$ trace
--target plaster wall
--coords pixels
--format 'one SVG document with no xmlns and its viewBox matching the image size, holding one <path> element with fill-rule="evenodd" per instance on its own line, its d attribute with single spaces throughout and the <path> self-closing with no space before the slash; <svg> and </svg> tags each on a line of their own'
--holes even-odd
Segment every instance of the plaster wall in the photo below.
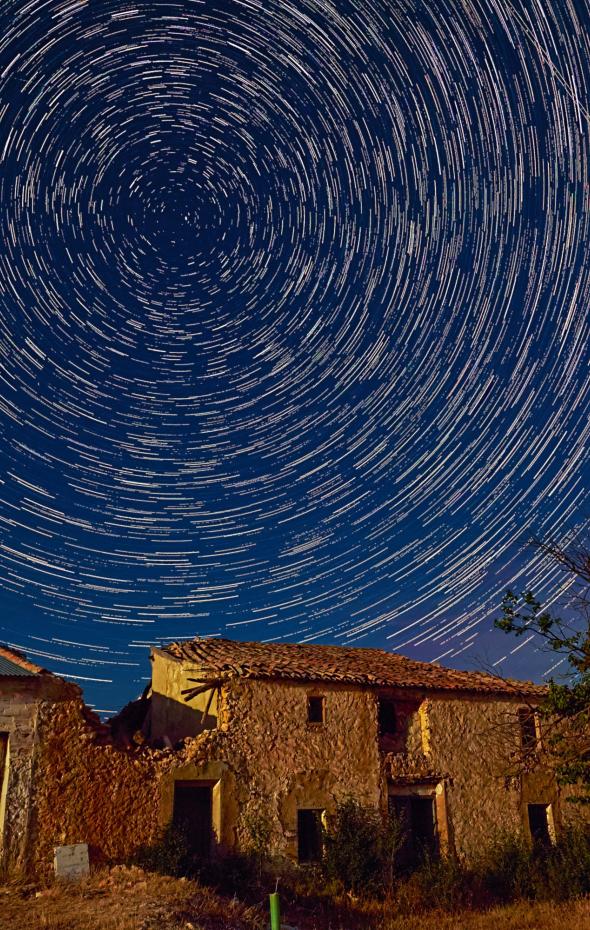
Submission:
<svg viewBox="0 0 590 930">
<path fill-rule="evenodd" d="M 3 778 L 0 777 L 0 863 L 6 871 L 17 872 L 26 868 L 27 841 L 29 820 L 31 784 L 38 704 L 38 692 L 35 682 L 23 676 L 21 680 L 17 678 L 0 682 L 0 733 L 8 733 L 8 743 Z"/>
<path fill-rule="evenodd" d="M 205 730 L 216 727 L 218 714 L 218 699 L 216 690 L 205 692 L 187 702 L 182 692 L 190 688 L 198 687 L 198 683 L 189 679 L 204 677 L 202 671 L 197 666 L 187 665 L 162 652 L 154 650 L 152 661 L 152 690 L 150 736 L 154 739 L 168 738 L 172 744 L 183 738 L 197 735 Z"/>
</svg>

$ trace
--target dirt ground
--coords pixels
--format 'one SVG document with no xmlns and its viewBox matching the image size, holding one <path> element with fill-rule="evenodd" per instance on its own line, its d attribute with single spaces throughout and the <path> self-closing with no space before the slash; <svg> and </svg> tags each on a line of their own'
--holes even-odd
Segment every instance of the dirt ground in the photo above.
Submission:
<svg viewBox="0 0 590 930">
<path fill-rule="evenodd" d="M 0 887 L 0 930 L 268 930 L 268 912 L 264 901 L 248 907 L 234 899 L 221 896 L 190 881 L 151 874 L 135 868 L 117 867 L 109 871 L 99 872 L 79 882 L 58 883 L 46 889 L 24 884 L 16 884 Z M 439 912 L 403 917 L 385 911 L 371 916 L 350 911 L 330 912 L 316 910 L 308 903 L 283 908 L 283 926 L 299 930 L 360 930 L 370 926 L 376 930 L 590 930 L 590 898 L 561 905 L 521 903 L 480 913 L 447 914 Z"/>
</svg>

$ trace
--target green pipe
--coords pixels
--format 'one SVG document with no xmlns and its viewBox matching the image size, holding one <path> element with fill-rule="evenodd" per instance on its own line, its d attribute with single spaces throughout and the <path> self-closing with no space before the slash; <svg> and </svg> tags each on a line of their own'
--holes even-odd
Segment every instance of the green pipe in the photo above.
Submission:
<svg viewBox="0 0 590 930">
<path fill-rule="evenodd" d="M 275 892 L 269 895 L 270 909 L 270 924 L 271 930 L 280 930 L 280 903 L 279 894 Z"/>
</svg>

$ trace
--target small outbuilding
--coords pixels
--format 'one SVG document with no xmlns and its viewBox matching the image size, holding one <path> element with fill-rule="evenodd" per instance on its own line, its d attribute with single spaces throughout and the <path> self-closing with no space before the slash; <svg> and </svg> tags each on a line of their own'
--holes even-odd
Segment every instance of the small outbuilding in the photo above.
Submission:
<svg viewBox="0 0 590 930">
<path fill-rule="evenodd" d="M 38 745 L 38 719 L 40 706 L 81 697 L 80 689 L 75 685 L 68 683 L 28 660 L 25 655 L 15 650 L 0 645 L 0 789 L 1 863 L 5 871 L 27 871 L 31 850 L 31 822 L 33 807 L 35 758 Z"/>
</svg>

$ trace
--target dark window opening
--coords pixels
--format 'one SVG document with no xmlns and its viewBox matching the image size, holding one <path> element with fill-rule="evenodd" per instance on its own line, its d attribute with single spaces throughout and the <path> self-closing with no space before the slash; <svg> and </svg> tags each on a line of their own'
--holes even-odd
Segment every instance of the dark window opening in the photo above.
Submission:
<svg viewBox="0 0 590 930">
<path fill-rule="evenodd" d="M 551 838 L 549 826 L 548 806 L 541 804 L 528 804 L 528 819 L 531 838 L 534 845 L 548 847 L 551 843 Z"/>
<path fill-rule="evenodd" d="M 200 858 L 206 859 L 210 856 L 213 833 L 212 824 L 212 786 L 199 784 L 195 782 L 176 781 L 174 787 L 173 825 L 183 833 L 192 852 Z"/>
<path fill-rule="evenodd" d="M 379 735 L 382 737 L 395 735 L 397 731 L 397 721 L 395 704 L 391 699 L 383 698 L 379 698 L 378 705 L 378 717 Z"/>
<path fill-rule="evenodd" d="M 430 859 L 438 857 L 438 848 L 435 806 L 434 798 L 414 795 L 412 796 L 389 796 L 389 812 L 398 820 L 402 833 L 402 840 L 398 855 L 398 863 L 401 868 L 414 868 L 420 865 L 426 858 Z"/>
<path fill-rule="evenodd" d="M 324 697 L 320 696 L 308 696 L 308 722 L 313 723 L 324 723 Z"/>
<path fill-rule="evenodd" d="M 537 748 L 537 737 L 535 717 L 534 712 L 527 708 L 521 708 L 518 712 L 518 717 L 520 730 L 521 744 L 522 748 L 532 750 Z"/>
<path fill-rule="evenodd" d="M 298 858 L 299 862 L 316 862 L 322 859 L 322 817 L 323 811 L 316 809 L 300 809 L 298 812 L 298 820 L 297 824 L 298 836 Z"/>
</svg>

